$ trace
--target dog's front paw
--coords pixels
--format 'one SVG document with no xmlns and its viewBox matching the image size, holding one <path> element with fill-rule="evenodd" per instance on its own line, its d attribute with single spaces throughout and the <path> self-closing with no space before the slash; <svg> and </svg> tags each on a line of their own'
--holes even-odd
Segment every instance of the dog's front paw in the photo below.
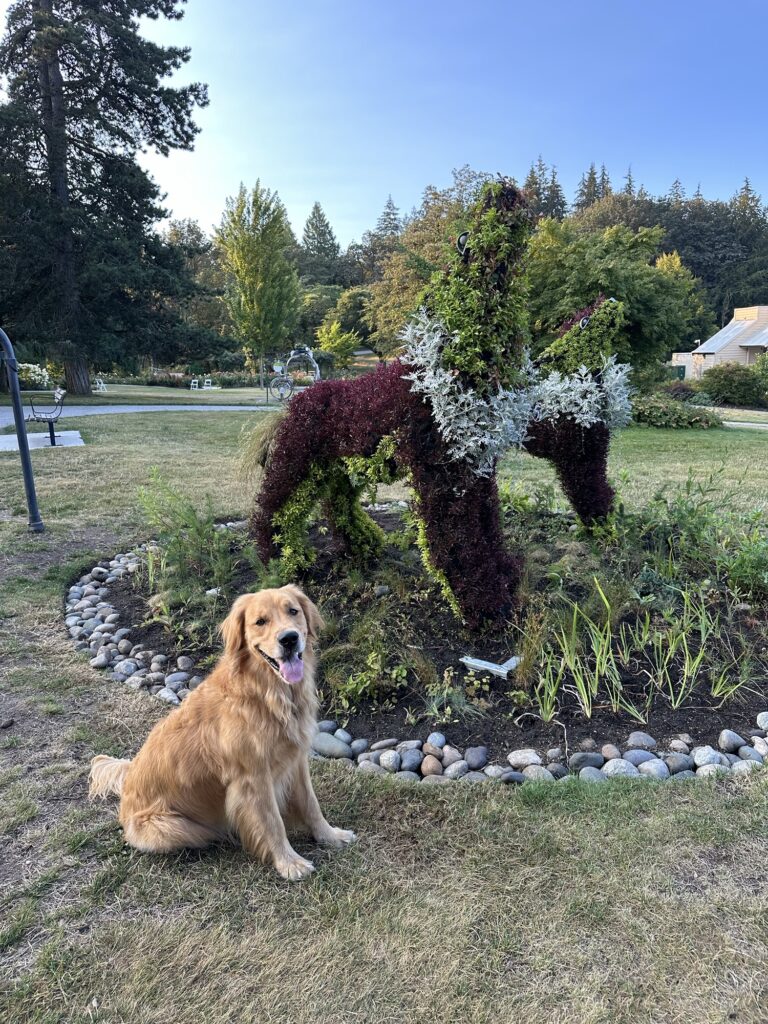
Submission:
<svg viewBox="0 0 768 1024">
<path fill-rule="evenodd" d="M 355 842 L 357 838 L 355 833 L 352 831 L 329 826 L 328 831 L 319 837 L 319 841 L 326 845 L 339 849 L 351 844 Z"/>
<path fill-rule="evenodd" d="M 275 862 L 275 867 L 278 872 L 284 879 L 292 881 L 302 880 L 308 877 L 315 869 L 314 864 L 310 861 L 300 856 L 294 852 L 292 855 L 281 858 Z"/>
</svg>

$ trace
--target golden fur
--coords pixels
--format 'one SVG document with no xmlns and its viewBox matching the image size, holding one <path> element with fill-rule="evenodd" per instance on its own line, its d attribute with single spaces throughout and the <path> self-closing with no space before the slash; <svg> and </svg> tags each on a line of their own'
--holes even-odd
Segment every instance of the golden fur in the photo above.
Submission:
<svg viewBox="0 0 768 1024">
<path fill-rule="evenodd" d="M 172 714 L 156 725 L 133 761 L 99 755 L 93 759 L 90 778 L 90 797 L 121 794 L 119 817 L 127 843 L 144 852 L 167 852 L 186 847 L 200 847 L 235 834 L 248 852 L 273 865 L 284 878 L 295 880 L 308 876 L 315 868 L 292 849 L 286 834 L 286 823 L 304 826 L 317 841 L 339 848 L 355 840 L 354 833 L 327 824 L 312 788 L 308 765 L 308 752 L 316 720 L 315 662 L 313 643 L 323 623 L 316 606 L 295 586 L 239 596 L 222 626 L 225 653 L 210 676 Z M 301 682 L 287 683 L 274 664 L 286 653 L 280 641 L 291 632 L 298 632 L 298 651 L 303 651 L 304 673 Z"/>
</svg>

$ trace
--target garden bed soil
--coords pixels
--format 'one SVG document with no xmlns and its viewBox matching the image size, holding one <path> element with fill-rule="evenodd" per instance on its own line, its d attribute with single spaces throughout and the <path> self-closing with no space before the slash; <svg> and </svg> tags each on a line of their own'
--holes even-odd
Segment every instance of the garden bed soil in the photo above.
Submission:
<svg viewBox="0 0 768 1024">
<path fill-rule="evenodd" d="M 553 721 L 545 724 L 530 708 L 521 707 L 514 671 L 507 680 L 493 676 L 483 676 L 484 688 L 470 702 L 470 714 L 450 720 L 426 714 L 426 693 L 414 683 L 412 671 L 404 688 L 380 693 L 377 700 L 361 699 L 346 713 L 328 698 L 328 669 L 336 650 L 343 650 L 364 621 L 381 630 L 380 637 L 358 637 L 360 643 L 382 647 L 389 663 L 401 663 L 420 655 L 431 663 L 438 678 L 453 667 L 457 681 L 467 677 L 459 658 L 469 655 L 500 664 L 517 651 L 518 637 L 515 621 L 474 634 L 463 628 L 424 573 L 416 550 L 389 542 L 380 561 L 368 571 L 355 568 L 321 523 L 311 533 L 318 560 L 299 582 L 327 618 L 329 627 L 320 640 L 318 684 L 322 699 L 320 716 L 334 718 L 356 737 L 422 739 L 435 728 L 444 733 L 449 742 L 462 749 L 474 745 L 487 745 L 491 759 L 503 761 L 510 750 L 531 746 L 542 752 L 558 746 L 573 750 L 586 741 L 621 744 L 633 729 L 648 731 L 662 747 L 681 734 L 689 733 L 697 744 L 715 744 L 722 728 L 734 729 L 746 738 L 755 731 L 755 715 L 768 709 L 768 678 L 760 677 L 740 688 L 735 697 L 723 703 L 711 697 L 706 684 L 698 687 L 685 705 L 675 710 L 658 695 L 645 723 L 596 702 L 591 719 L 586 717 L 574 698 L 564 701 Z M 220 647 L 179 645 L 164 625 L 148 620 L 147 594 L 136 589 L 135 579 L 127 577 L 110 585 L 111 601 L 121 614 L 121 624 L 131 625 L 131 639 L 147 649 L 173 656 L 190 655 L 204 676 L 220 652 Z M 403 527 L 399 513 L 374 511 L 371 516 L 392 536 Z M 232 596 L 259 588 L 254 570 L 243 570 L 232 585 Z M 763 641 L 763 655 L 768 625 L 764 612 L 760 620 L 748 616 L 754 636 Z M 350 663 L 359 668 L 360 651 L 350 650 Z M 638 698 L 639 685 L 628 680 L 627 692 Z M 560 540 L 560 550 L 574 542 Z"/>
</svg>

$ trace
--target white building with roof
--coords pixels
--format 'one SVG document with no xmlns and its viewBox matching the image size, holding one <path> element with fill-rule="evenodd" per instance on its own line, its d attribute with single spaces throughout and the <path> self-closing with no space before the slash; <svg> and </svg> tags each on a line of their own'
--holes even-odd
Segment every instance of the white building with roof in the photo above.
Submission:
<svg viewBox="0 0 768 1024">
<path fill-rule="evenodd" d="M 685 378 L 700 379 L 705 372 L 713 366 L 728 362 L 744 365 L 753 365 L 759 356 L 768 352 L 768 305 L 739 308 L 735 309 L 732 320 L 724 327 L 692 352 L 688 353 L 673 353 L 672 360 L 673 365 L 686 367 Z"/>
</svg>

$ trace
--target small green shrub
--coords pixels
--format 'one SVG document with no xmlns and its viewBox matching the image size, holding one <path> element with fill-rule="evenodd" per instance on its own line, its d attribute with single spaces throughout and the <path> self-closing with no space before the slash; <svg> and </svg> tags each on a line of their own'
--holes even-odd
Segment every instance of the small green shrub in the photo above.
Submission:
<svg viewBox="0 0 768 1024">
<path fill-rule="evenodd" d="M 722 420 L 718 415 L 706 409 L 659 396 L 637 395 L 633 400 L 633 418 L 636 423 L 664 429 L 708 429 L 722 427 Z"/>
<path fill-rule="evenodd" d="M 691 381 L 677 379 L 675 380 L 666 382 L 660 386 L 660 394 L 669 398 L 682 402 L 689 402 L 697 396 L 698 392 L 697 388 Z"/>
<path fill-rule="evenodd" d="M 724 363 L 713 367 L 704 373 L 703 385 L 708 393 L 720 404 L 742 407 L 763 407 L 766 403 L 766 384 L 761 375 L 755 368 L 734 363 Z"/>
</svg>

